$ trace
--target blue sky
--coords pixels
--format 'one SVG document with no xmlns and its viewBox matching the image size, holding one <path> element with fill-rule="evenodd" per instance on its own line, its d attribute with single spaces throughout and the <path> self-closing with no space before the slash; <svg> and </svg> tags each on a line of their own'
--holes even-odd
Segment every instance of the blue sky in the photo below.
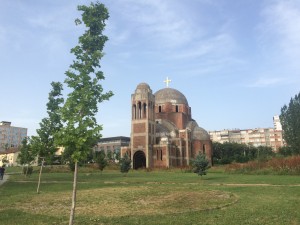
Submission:
<svg viewBox="0 0 300 225">
<path fill-rule="evenodd" d="M 97 120 L 103 126 L 102 137 L 117 136 L 130 136 L 130 98 L 137 85 L 142 82 L 148 83 L 154 92 L 166 86 L 163 82 L 167 76 L 172 80 L 169 86 L 182 92 L 186 97 L 192 110 L 192 115 L 199 125 L 207 130 L 233 129 L 238 128 L 242 129 L 262 127 L 273 127 L 272 120 L 273 115 L 280 114 L 280 108 L 300 91 L 300 0 L 245 0 L 241 1 L 231 0 L 113 0 L 100 1 L 105 4 L 110 13 L 105 32 L 109 39 L 105 46 L 105 55 L 101 63 L 106 79 L 103 83 L 104 90 L 112 90 L 115 95 L 108 101 L 100 104 Z M 62 81 L 66 78 L 64 73 L 72 62 L 71 48 L 77 44 L 78 37 L 82 34 L 83 28 L 75 26 L 74 20 L 80 16 L 76 6 L 80 4 L 89 4 L 89 1 L 70 0 L 45 0 L 41 1 L 27 0 L 1 0 L 0 15 L 0 74 L 1 78 L 0 99 L 0 120 L 11 121 L 13 126 L 28 127 L 28 135 L 34 135 L 41 119 L 46 116 L 46 105 L 51 81 Z"/>
</svg>

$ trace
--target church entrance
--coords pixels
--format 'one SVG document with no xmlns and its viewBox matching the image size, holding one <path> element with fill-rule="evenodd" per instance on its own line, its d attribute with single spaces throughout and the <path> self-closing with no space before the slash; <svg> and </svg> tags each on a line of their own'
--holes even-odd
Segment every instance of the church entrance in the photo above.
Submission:
<svg viewBox="0 0 300 225">
<path fill-rule="evenodd" d="M 139 151 L 135 152 L 135 153 L 133 157 L 133 169 L 145 168 L 146 166 L 146 159 L 145 155 L 143 151 Z"/>
</svg>

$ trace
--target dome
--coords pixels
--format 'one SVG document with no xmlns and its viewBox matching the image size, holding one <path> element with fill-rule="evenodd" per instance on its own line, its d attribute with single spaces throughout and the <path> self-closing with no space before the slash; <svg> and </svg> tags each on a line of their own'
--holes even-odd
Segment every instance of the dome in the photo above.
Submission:
<svg viewBox="0 0 300 225">
<path fill-rule="evenodd" d="M 155 96 L 155 100 L 156 104 L 164 104 L 162 103 L 170 102 L 174 104 L 183 104 L 188 105 L 188 102 L 186 98 L 182 93 L 175 89 L 171 88 L 165 88 L 158 91 L 154 94 Z"/>
<path fill-rule="evenodd" d="M 193 139 L 199 140 L 203 141 L 210 140 L 210 136 L 206 130 L 202 128 L 197 126 L 197 127 L 194 128 L 193 133 Z"/>
<path fill-rule="evenodd" d="M 146 83 L 142 83 L 138 84 L 138 85 L 136 89 L 150 89 L 150 86 Z"/>
<path fill-rule="evenodd" d="M 137 87 L 135 92 L 138 93 L 143 93 L 147 92 L 145 93 L 149 92 L 152 93 L 152 91 L 150 87 L 147 83 L 140 83 Z"/>
</svg>

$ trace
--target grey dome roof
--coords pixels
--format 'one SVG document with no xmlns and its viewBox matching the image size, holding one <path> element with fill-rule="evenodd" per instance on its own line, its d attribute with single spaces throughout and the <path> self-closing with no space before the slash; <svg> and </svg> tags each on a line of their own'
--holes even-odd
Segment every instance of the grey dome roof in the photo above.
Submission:
<svg viewBox="0 0 300 225">
<path fill-rule="evenodd" d="M 205 141 L 208 140 L 210 140 L 210 136 L 206 130 L 202 128 L 197 126 L 197 127 L 194 128 L 193 133 L 193 139 Z"/>
<path fill-rule="evenodd" d="M 137 85 L 136 90 L 135 92 L 138 93 L 143 93 L 147 92 L 145 93 L 149 92 L 152 93 L 152 91 L 150 87 L 147 83 L 141 83 Z"/>
<path fill-rule="evenodd" d="M 171 88 L 165 88 L 158 91 L 154 94 L 155 96 L 155 100 L 156 104 L 162 104 L 168 102 L 170 102 L 176 104 L 183 104 L 188 105 L 188 102 L 186 98 L 182 93 L 175 89 Z"/>
</svg>

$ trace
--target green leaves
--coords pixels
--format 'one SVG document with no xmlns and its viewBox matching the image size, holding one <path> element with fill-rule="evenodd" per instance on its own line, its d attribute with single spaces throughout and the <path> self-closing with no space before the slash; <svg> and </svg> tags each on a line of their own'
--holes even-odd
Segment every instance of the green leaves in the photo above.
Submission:
<svg viewBox="0 0 300 225">
<path fill-rule="evenodd" d="M 284 105 L 281 109 L 280 121 L 281 121 L 283 132 L 283 136 L 287 144 L 291 147 L 293 154 L 300 154 L 300 101 L 300 92 L 297 96 L 296 94 L 295 97 L 291 99 L 288 106 Z"/>
<path fill-rule="evenodd" d="M 102 130 L 102 126 L 98 125 L 95 117 L 98 110 L 98 103 L 108 99 L 114 94 L 110 91 L 104 94 L 100 81 L 105 78 L 103 72 L 100 71 L 100 60 L 104 55 L 103 51 L 104 45 L 108 38 L 102 34 L 105 27 L 105 22 L 109 17 L 108 12 L 104 5 L 99 3 L 92 3 L 88 6 L 78 6 L 78 10 L 82 12 L 82 18 L 75 20 L 76 25 L 85 25 L 87 29 L 78 40 L 78 45 L 71 49 L 71 53 L 75 54 L 75 59 L 65 74 L 66 76 L 65 83 L 71 90 L 61 110 L 61 114 L 64 126 L 57 135 L 60 144 L 68 148 L 68 153 L 71 157 L 70 160 L 77 161 L 84 159 L 89 151 L 101 137 L 100 131 Z"/>
</svg>

